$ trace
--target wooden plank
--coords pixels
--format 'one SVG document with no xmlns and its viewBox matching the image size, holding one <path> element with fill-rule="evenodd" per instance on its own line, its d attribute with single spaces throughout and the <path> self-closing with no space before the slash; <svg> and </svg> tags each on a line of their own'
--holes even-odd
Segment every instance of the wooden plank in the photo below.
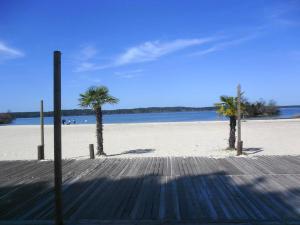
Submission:
<svg viewBox="0 0 300 225">
<path fill-rule="evenodd" d="M 64 212 L 64 218 L 68 218 L 73 214 L 75 213 L 77 209 L 81 206 L 83 202 L 86 202 L 90 194 L 91 193 L 96 189 L 99 184 L 100 186 L 103 181 L 101 178 L 101 174 L 98 172 L 101 170 L 97 170 L 100 166 L 99 164 L 98 167 L 93 171 L 90 172 L 93 174 L 88 177 L 89 176 L 85 176 L 82 180 L 81 179 L 79 185 L 73 185 L 68 192 L 64 194 L 64 202 L 66 206 L 65 205 Z M 76 196 L 75 198 L 73 197 Z"/>
<path fill-rule="evenodd" d="M 158 216 L 162 219 L 169 220 L 173 219 L 180 220 L 179 204 L 177 195 L 177 191 L 176 184 L 174 180 L 174 177 L 168 176 L 164 176 L 163 178 L 162 176 L 161 191 L 161 195 L 160 216 Z"/>
<path fill-rule="evenodd" d="M 272 207 L 277 213 L 279 216 L 280 214 L 283 219 L 297 218 L 297 214 L 293 209 L 293 207 L 291 207 L 285 202 L 286 197 L 281 196 L 284 195 L 284 190 L 283 192 L 277 191 L 279 186 L 273 182 L 269 182 L 271 181 L 271 176 L 267 176 L 262 182 L 258 182 L 257 185 L 259 192 L 260 195 L 270 207 Z"/>
<path fill-rule="evenodd" d="M 225 222 L 230 223 L 249 222 L 269 222 L 296 221 L 300 221 L 300 189 L 299 156 L 264 156 L 253 158 L 233 158 L 216 159 L 196 157 L 169 157 L 161 158 L 157 157 L 141 158 L 107 158 L 91 160 L 63 160 L 64 217 L 71 225 L 78 221 L 83 221 L 108 224 L 118 221 L 141 224 L 146 221 L 158 223 L 168 221 L 187 224 L 197 222 L 202 223 Z M 24 220 L 49 221 L 53 216 L 53 196 L 52 187 L 53 165 L 52 161 L 30 161 L 0 162 L 0 168 L 5 165 L 7 174 L 0 173 L 0 205 L 0 221 L 18 219 L 21 225 Z"/>
<path fill-rule="evenodd" d="M 231 177 L 233 176 L 215 176 L 213 181 L 212 182 L 216 188 L 218 194 L 218 198 L 223 202 L 226 208 L 229 212 L 231 220 L 232 219 L 245 220 L 249 219 L 246 213 L 241 205 L 243 203 L 239 201 L 237 201 L 238 197 L 237 195 L 233 195 L 233 191 L 232 193 L 230 186 L 231 182 Z M 223 179 L 220 178 L 222 177 Z"/>
<path fill-rule="evenodd" d="M 179 194 L 176 181 L 178 177 L 179 176 L 172 176 L 172 180 L 170 180 L 170 186 L 169 186 L 172 198 L 172 201 L 174 209 L 175 217 L 172 217 L 177 219 L 175 220 L 181 220 L 181 217 L 179 205 L 179 198 L 178 196 Z M 170 205 L 167 206 L 170 207 Z"/>
<path fill-rule="evenodd" d="M 182 219 L 198 219 L 205 218 L 205 215 L 200 203 L 198 200 L 197 193 L 195 186 L 194 186 L 192 181 L 191 176 L 184 176 L 186 177 L 181 177 L 177 180 L 178 182 L 179 200 L 180 211 L 182 216 Z M 179 187 L 181 187 L 180 182 L 182 185 L 182 189 Z"/>
<path fill-rule="evenodd" d="M 230 176 L 232 175 L 228 176 L 219 176 L 218 178 L 220 179 L 224 186 L 226 186 L 231 193 L 234 199 L 234 201 L 238 202 L 238 206 L 236 207 L 241 207 L 242 209 L 246 214 L 248 219 L 259 219 L 263 220 L 266 219 L 260 210 L 257 210 L 256 205 L 256 204 L 249 200 L 242 190 L 239 189 L 243 188 L 239 186 L 235 181 L 235 176 Z M 230 179 L 227 178 L 230 177 Z"/>
<path fill-rule="evenodd" d="M 255 177 L 251 175 L 247 176 L 241 176 L 237 177 L 237 180 L 239 180 L 242 182 L 242 186 L 244 190 L 247 195 L 251 195 L 248 198 L 249 200 L 254 201 L 257 207 L 260 211 L 264 212 L 263 215 L 268 219 L 280 219 L 281 215 L 273 204 L 270 200 L 270 198 L 265 191 L 267 190 L 261 188 L 259 184 L 263 181 L 263 177 L 259 176 L 260 177 Z"/>
<path fill-rule="evenodd" d="M 158 219 L 160 220 L 164 220 L 166 216 L 166 189 L 167 177 L 165 176 L 161 176 L 158 178 L 160 178 L 159 182 L 160 186 L 160 197 L 159 208 L 159 212 Z M 166 159 L 165 161 L 167 161 Z"/>
<path fill-rule="evenodd" d="M 218 163 L 222 165 L 224 171 L 226 171 L 226 174 L 231 175 L 239 175 L 243 174 L 238 168 L 238 167 L 233 164 L 233 163 L 228 160 L 228 158 L 223 158 L 225 159 L 218 159 Z"/>
<path fill-rule="evenodd" d="M 206 183 L 206 184 L 208 191 L 210 200 L 217 213 L 217 216 L 218 220 L 227 220 L 232 219 L 229 209 L 225 203 L 222 199 L 214 182 L 214 177 L 213 175 L 210 175 L 202 177 L 202 182 Z"/>
<path fill-rule="evenodd" d="M 105 217 L 113 220 L 114 219 L 129 219 L 129 216 L 125 217 L 124 215 L 126 211 L 130 212 L 131 208 L 129 203 L 136 193 L 133 193 L 137 191 L 137 184 L 139 180 L 139 178 L 133 177 L 129 176 L 131 177 L 123 177 L 123 181 L 122 179 L 123 184 L 120 184 L 120 189 L 117 194 L 114 198 L 114 205 L 110 208 L 109 209 Z"/>
<path fill-rule="evenodd" d="M 38 170 L 40 169 L 44 170 L 44 168 L 41 168 L 38 164 L 34 163 L 35 169 L 31 170 L 30 176 L 25 175 L 16 181 L 18 182 L 13 187 L 11 183 L 4 189 L 4 193 L 0 199 L 0 218 L 5 218 L 9 217 L 10 218 L 17 216 L 21 209 L 28 210 L 28 206 L 27 208 L 26 205 L 32 206 L 32 202 L 38 196 L 46 190 L 50 189 L 52 185 L 52 181 L 51 177 L 47 176 Z M 49 167 L 49 163 L 47 163 L 48 169 Z M 52 168 L 52 164 L 50 168 Z"/>
<path fill-rule="evenodd" d="M 75 198 L 76 200 L 75 196 L 78 197 L 78 194 L 73 192 L 74 188 L 72 187 L 78 187 L 77 183 L 78 185 L 79 183 L 81 187 L 81 179 L 89 175 L 94 171 L 92 170 L 98 166 L 96 162 L 88 160 L 77 160 L 73 162 L 72 167 L 69 167 L 70 171 L 65 171 L 67 179 L 65 177 L 63 180 L 62 192 L 64 193 L 64 197 L 63 202 L 67 202 L 70 198 L 72 202 Z M 53 197 L 54 196 L 50 193 L 49 193 L 47 198 L 44 197 L 46 196 L 41 196 L 42 200 L 41 202 L 44 201 L 44 202 L 41 206 L 36 208 L 34 214 L 34 218 L 39 219 L 40 219 L 44 218 L 49 219 L 53 218 L 54 214 L 54 208 L 51 201 Z"/>
<path fill-rule="evenodd" d="M 140 191 L 136 199 L 135 204 L 133 208 L 131 213 L 130 218 L 135 220 L 143 218 L 147 197 L 150 197 L 152 193 L 151 192 L 150 190 L 151 176 L 144 176 L 143 179 L 142 185 L 140 189 Z"/>
<path fill-rule="evenodd" d="M 124 219 L 130 219 L 132 214 L 134 214 L 134 210 L 136 210 L 135 206 L 139 200 L 139 196 L 142 191 L 143 179 L 143 177 L 135 177 L 137 178 L 133 179 L 134 183 L 132 188 L 131 188 L 129 193 L 127 194 L 127 198 L 123 206 L 119 212 L 117 214 L 117 218 Z"/>
<path fill-rule="evenodd" d="M 211 200 L 212 197 L 208 186 L 204 176 L 197 176 L 192 178 L 192 181 L 196 191 L 198 201 L 200 205 L 200 207 L 203 211 L 203 213 L 205 216 L 204 218 L 208 220 L 214 221 L 217 220 L 218 217 L 217 212 L 213 205 L 213 203 Z"/>
<path fill-rule="evenodd" d="M 159 214 L 160 194 L 160 181 L 159 176 L 150 176 L 150 182 L 148 187 L 149 189 L 149 195 L 147 195 L 145 196 L 146 200 L 145 202 L 145 206 L 142 219 L 145 220 L 156 220 L 159 218 Z M 157 162 L 157 167 L 159 165 Z M 158 160 L 156 161 L 159 162 Z"/>
</svg>

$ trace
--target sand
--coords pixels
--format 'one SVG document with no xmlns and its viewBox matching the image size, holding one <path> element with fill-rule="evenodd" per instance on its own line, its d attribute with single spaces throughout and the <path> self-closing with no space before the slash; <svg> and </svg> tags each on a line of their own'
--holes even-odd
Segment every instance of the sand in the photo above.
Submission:
<svg viewBox="0 0 300 225">
<path fill-rule="evenodd" d="M 108 124 L 104 125 L 104 147 L 108 157 L 141 157 L 164 156 L 191 156 L 222 157 L 235 156 L 235 151 L 226 150 L 229 131 L 229 125 L 227 121 L 213 121 L 209 122 L 186 122 L 164 123 L 117 124 Z M 300 119 L 292 119 L 288 120 L 251 120 L 242 122 L 242 138 L 244 142 L 244 150 L 246 157 L 250 157 L 260 155 L 295 155 L 300 154 Z M 0 160 L 12 160 L 37 159 L 37 145 L 40 144 L 40 130 L 39 126 L 29 125 L 24 126 L 0 126 Z M 95 131 L 95 125 L 65 125 L 62 129 L 62 154 L 63 158 L 74 158 L 76 159 L 87 158 L 89 154 L 88 145 L 92 143 L 96 144 Z M 53 126 L 45 126 L 45 155 L 46 159 L 53 159 Z"/>
</svg>

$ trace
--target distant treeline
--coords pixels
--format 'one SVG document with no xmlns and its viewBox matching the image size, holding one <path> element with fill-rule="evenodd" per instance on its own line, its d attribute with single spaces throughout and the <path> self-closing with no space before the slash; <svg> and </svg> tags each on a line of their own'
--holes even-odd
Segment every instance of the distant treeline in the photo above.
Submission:
<svg viewBox="0 0 300 225">
<path fill-rule="evenodd" d="M 146 108 L 123 109 L 109 110 L 103 110 L 104 115 L 119 114 L 124 114 L 147 113 L 175 112 L 189 112 L 212 111 L 216 110 L 216 107 L 150 107 Z M 268 103 L 262 100 L 252 103 L 245 101 L 245 109 L 244 116 L 249 118 L 249 117 L 272 116 L 280 114 L 280 108 L 296 108 L 300 107 L 300 105 L 284 106 L 276 106 L 275 102 L 271 101 Z M 0 124 L 5 124 L 10 123 L 13 119 L 18 118 L 31 118 L 40 116 L 40 112 L 10 112 L 6 113 L 0 113 Z M 73 116 L 90 115 L 94 115 L 94 112 L 90 109 L 73 109 L 69 110 L 62 110 L 62 116 Z M 44 112 L 44 117 L 53 117 L 53 112 Z"/>
<path fill-rule="evenodd" d="M 277 106 L 280 108 L 300 108 L 300 105 L 289 105 L 287 106 Z"/>
<path fill-rule="evenodd" d="M 215 110 L 215 107 L 183 107 L 150 107 L 146 108 L 142 108 L 126 109 L 106 110 L 103 110 L 103 114 L 107 115 L 116 114 L 127 114 L 146 113 L 151 113 L 172 112 L 185 112 L 198 111 L 202 111 Z M 90 109 L 72 109 L 70 110 L 62 110 L 62 115 L 65 116 L 73 116 L 90 115 L 94 115 L 94 112 Z M 15 118 L 26 118 L 39 117 L 41 113 L 37 112 L 11 112 L 13 113 L 9 113 Z M 44 112 L 44 116 L 47 117 L 53 116 L 53 112 Z"/>
<path fill-rule="evenodd" d="M 14 118 L 14 116 L 10 113 L 0 113 L 0 125 L 3 124 L 8 124 L 12 122 Z"/>
</svg>

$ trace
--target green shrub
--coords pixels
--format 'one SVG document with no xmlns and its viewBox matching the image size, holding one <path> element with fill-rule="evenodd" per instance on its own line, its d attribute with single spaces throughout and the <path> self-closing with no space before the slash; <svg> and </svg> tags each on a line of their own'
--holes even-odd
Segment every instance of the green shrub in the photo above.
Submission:
<svg viewBox="0 0 300 225">
<path fill-rule="evenodd" d="M 8 124 L 12 122 L 14 118 L 10 113 L 0 113 L 0 124 Z"/>
<path fill-rule="evenodd" d="M 262 99 L 261 99 L 257 101 L 253 103 L 252 103 L 246 100 L 244 103 L 245 107 L 244 116 L 247 117 L 252 117 L 275 116 L 279 115 L 280 111 L 274 100 L 272 100 L 267 103 Z"/>
</svg>

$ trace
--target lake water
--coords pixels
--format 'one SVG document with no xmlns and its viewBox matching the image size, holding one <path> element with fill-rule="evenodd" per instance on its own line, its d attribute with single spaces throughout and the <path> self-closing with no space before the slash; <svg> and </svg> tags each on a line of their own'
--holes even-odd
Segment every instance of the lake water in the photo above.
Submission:
<svg viewBox="0 0 300 225">
<path fill-rule="evenodd" d="M 103 121 L 107 124 L 118 123 L 137 123 L 160 122 L 178 122 L 201 121 L 207 121 L 226 120 L 221 117 L 214 111 L 202 111 L 200 112 L 179 112 L 157 113 L 150 113 L 128 114 L 124 114 L 104 115 Z M 70 120 L 75 120 L 77 124 L 95 124 L 96 120 L 94 115 L 87 116 L 69 116 L 61 117 L 67 121 Z M 280 108 L 281 114 L 274 118 L 289 118 L 300 114 L 300 107 L 295 108 Z M 35 118 L 18 118 L 12 122 L 13 125 L 37 125 L 40 123 L 40 119 L 37 117 Z M 53 124 L 53 117 L 45 117 L 45 124 Z"/>
</svg>

